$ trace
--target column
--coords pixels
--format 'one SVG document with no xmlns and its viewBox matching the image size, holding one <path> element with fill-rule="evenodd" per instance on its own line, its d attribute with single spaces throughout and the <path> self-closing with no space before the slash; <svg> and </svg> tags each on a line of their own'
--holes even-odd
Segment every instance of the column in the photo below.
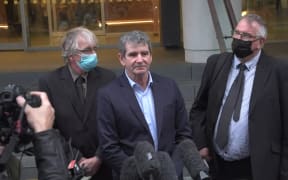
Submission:
<svg viewBox="0 0 288 180">
<path fill-rule="evenodd" d="M 218 43 L 216 37 L 216 35 L 211 16 L 207 0 L 182 0 L 182 7 L 183 29 L 183 41 L 185 53 L 185 61 L 192 63 L 206 63 L 207 58 L 211 55 L 220 52 Z M 222 30 L 225 35 L 230 35 L 231 30 L 231 26 L 229 24 L 228 17 L 222 0 L 220 4 L 217 0 L 216 0 L 215 6 L 217 10 L 218 15 Z M 241 1 L 233 1 L 232 5 L 234 9 L 237 14 L 241 11 Z M 230 44 L 229 42 L 225 45 L 230 48 Z M 239 15 L 236 16 L 239 17 Z"/>
</svg>

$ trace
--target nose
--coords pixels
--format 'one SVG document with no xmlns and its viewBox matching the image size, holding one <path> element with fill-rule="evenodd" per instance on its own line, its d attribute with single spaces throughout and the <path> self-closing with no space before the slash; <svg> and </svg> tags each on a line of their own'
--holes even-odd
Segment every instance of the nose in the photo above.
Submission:
<svg viewBox="0 0 288 180">
<path fill-rule="evenodd" d="M 144 56 L 140 53 L 138 53 L 136 57 L 138 59 L 136 60 L 141 60 L 142 61 Z"/>
</svg>

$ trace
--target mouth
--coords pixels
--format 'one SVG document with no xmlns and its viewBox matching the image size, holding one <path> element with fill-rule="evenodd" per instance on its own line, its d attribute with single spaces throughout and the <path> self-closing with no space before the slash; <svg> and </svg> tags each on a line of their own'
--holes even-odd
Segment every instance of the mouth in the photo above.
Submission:
<svg viewBox="0 0 288 180">
<path fill-rule="evenodd" d="M 141 69 L 146 68 L 146 66 L 135 66 L 135 69 Z"/>
</svg>

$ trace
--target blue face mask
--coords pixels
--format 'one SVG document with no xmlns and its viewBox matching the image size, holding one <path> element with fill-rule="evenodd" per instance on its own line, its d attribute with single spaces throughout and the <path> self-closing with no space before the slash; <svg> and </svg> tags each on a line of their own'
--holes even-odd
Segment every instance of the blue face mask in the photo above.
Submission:
<svg viewBox="0 0 288 180">
<path fill-rule="evenodd" d="M 81 60 L 77 63 L 78 65 L 83 71 L 88 72 L 94 68 L 95 68 L 98 62 L 98 59 L 96 53 L 92 53 L 94 54 L 81 54 Z"/>
</svg>

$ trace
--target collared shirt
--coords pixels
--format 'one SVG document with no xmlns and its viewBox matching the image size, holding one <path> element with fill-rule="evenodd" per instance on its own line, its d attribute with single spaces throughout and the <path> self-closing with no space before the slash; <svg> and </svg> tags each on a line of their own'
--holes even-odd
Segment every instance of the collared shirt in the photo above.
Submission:
<svg viewBox="0 0 288 180">
<path fill-rule="evenodd" d="M 157 126 L 155 114 L 154 100 L 152 91 L 151 86 L 153 82 L 151 75 L 149 71 L 149 79 L 147 87 L 143 90 L 141 86 L 137 83 L 131 79 L 129 77 L 125 71 L 125 73 L 131 87 L 133 88 L 136 98 L 144 116 L 148 126 L 154 142 L 155 151 L 156 150 L 158 149 L 158 145 Z"/>
<path fill-rule="evenodd" d="M 244 71 L 245 77 L 244 89 L 243 94 L 240 114 L 240 118 L 236 123 L 232 118 L 229 131 L 229 137 L 227 145 L 222 151 L 215 142 L 215 139 L 219 122 L 220 114 L 221 116 L 222 109 L 232 85 L 239 72 L 237 66 L 241 63 L 239 59 L 235 56 L 234 57 L 231 69 L 228 78 L 224 95 L 218 117 L 216 125 L 216 129 L 214 135 L 214 145 L 218 154 L 224 159 L 228 161 L 240 160 L 249 156 L 250 155 L 249 142 L 248 120 L 249 116 L 249 109 L 250 101 L 253 85 L 257 65 L 261 52 L 261 50 L 254 58 L 249 61 L 245 63 L 248 70 Z"/>
<path fill-rule="evenodd" d="M 86 98 L 87 90 L 87 79 L 88 73 L 85 73 L 81 75 L 85 80 L 85 82 L 81 85 L 83 85 L 84 95 Z M 79 75 L 73 71 L 73 69 L 68 65 L 70 73 L 72 77 L 74 84 L 76 80 L 80 75 Z"/>
</svg>

